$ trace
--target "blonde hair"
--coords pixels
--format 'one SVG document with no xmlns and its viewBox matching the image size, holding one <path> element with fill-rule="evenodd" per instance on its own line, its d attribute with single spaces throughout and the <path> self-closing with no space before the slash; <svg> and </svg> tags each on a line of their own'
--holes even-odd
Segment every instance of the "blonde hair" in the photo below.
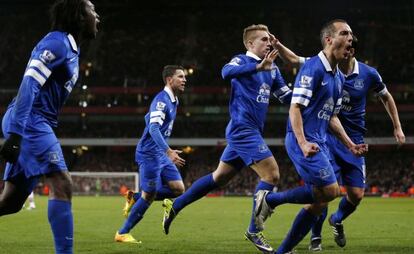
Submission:
<svg viewBox="0 0 414 254">
<path fill-rule="evenodd" d="M 258 31 L 264 31 L 269 33 L 268 27 L 266 25 L 262 24 L 254 24 L 245 28 L 243 32 L 243 42 L 247 50 L 248 48 L 248 41 L 254 39 L 255 32 Z"/>
</svg>

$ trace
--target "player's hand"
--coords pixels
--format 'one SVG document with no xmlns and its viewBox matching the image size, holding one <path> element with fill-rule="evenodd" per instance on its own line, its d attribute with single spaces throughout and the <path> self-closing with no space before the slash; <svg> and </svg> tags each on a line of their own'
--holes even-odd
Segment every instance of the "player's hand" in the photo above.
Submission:
<svg viewBox="0 0 414 254">
<path fill-rule="evenodd" d="M 7 162 L 14 163 L 17 161 L 20 151 L 20 146 L 22 138 L 21 136 L 15 133 L 11 133 L 8 139 L 6 139 L 3 145 L 0 150 L 0 154 Z"/>
<path fill-rule="evenodd" d="M 320 151 L 320 149 L 318 145 L 317 144 L 305 141 L 304 143 L 300 144 L 300 147 L 305 157 L 310 157 L 314 155 Z"/>
<path fill-rule="evenodd" d="M 170 148 L 166 151 L 167 155 L 171 160 L 173 163 L 179 167 L 183 167 L 185 164 L 185 160 L 178 155 L 183 152 L 180 150 L 174 150 Z"/>
<path fill-rule="evenodd" d="M 397 142 L 399 145 L 403 145 L 405 142 L 405 136 L 401 128 L 396 128 L 398 129 L 394 129 L 394 137 L 395 137 Z"/>
<path fill-rule="evenodd" d="M 269 71 L 277 68 L 277 67 L 272 65 L 274 61 L 278 55 L 278 50 L 274 49 L 273 50 L 268 52 L 263 59 L 262 62 L 257 65 L 256 69 L 259 71 Z"/>
<path fill-rule="evenodd" d="M 277 47 L 280 42 L 272 33 L 269 33 L 270 38 L 270 42 L 273 48 L 276 49 L 277 49 Z"/>
<path fill-rule="evenodd" d="M 367 153 L 368 151 L 368 144 L 356 144 L 358 145 L 354 145 L 350 148 L 349 149 L 353 154 L 357 156 L 361 156 Z"/>
</svg>

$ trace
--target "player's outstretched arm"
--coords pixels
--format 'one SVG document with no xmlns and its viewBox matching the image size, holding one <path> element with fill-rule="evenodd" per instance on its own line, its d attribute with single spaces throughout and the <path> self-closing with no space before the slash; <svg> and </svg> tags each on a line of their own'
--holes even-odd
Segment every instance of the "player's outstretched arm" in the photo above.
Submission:
<svg viewBox="0 0 414 254">
<path fill-rule="evenodd" d="M 274 49 L 277 49 L 279 53 L 280 58 L 286 63 L 292 64 L 292 65 L 296 67 L 300 67 L 303 63 L 304 61 L 304 57 L 301 57 L 297 55 L 291 50 L 281 43 L 279 39 L 275 37 L 276 36 L 270 33 L 269 35 L 270 37 L 270 41 Z"/>
<path fill-rule="evenodd" d="M 387 91 L 384 95 L 382 95 L 379 97 L 388 113 L 392 121 L 394 129 L 394 136 L 398 144 L 401 145 L 405 143 L 405 136 L 402 129 L 396 104 L 391 94 Z"/>
<path fill-rule="evenodd" d="M 339 119 L 335 113 L 331 118 L 329 124 L 330 129 L 337 138 L 355 155 L 357 156 L 361 156 L 368 152 L 368 145 L 366 144 L 355 144 L 349 137 L 345 131 Z"/>
<path fill-rule="evenodd" d="M 256 73 L 257 72 L 256 68 L 257 64 L 255 63 L 246 63 L 244 59 L 241 58 L 236 56 L 228 63 L 222 68 L 222 75 L 223 79 L 228 80 L 233 79 L 231 78 L 236 78 L 243 75 Z"/>
</svg>

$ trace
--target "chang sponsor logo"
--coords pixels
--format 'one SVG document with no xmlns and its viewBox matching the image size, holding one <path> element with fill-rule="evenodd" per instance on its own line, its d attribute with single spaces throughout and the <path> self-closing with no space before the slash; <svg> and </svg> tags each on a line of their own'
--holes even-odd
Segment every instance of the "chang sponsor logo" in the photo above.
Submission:
<svg viewBox="0 0 414 254">
<path fill-rule="evenodd" d="M 258 95 L 256 99 L 257 102 L 259 103 L 263 103 L 268 104 L 269 102 L 270 90 L 270 86 L 265 83 L 264 83 L 260 86 L 259 90 Z"/>
<path fill-rule="evenodd" d="M 76 67 L 75 69 L 74 67 L 73 74 L 70 80 L 69 80 L 65 83 L 64 88 L 70 93 L 75 85 L 78 79 L 79 73 L 78 67 Z"/>
<path fill-rule="evenodd" d="M 167 137 L 171 136 L 172 131 L 174 122 L 175 121 L 171 121 L 168 126 L 167 130 L 165 131 L 164 135 Z"/>
<path fill-rule="evenodd" d="M 352 110 L 352 106 L 350 104 L 350 100 L 351 100 L 349 92 L 348 92 L 345 90 L 343 90 L 342 102 L 341 109 L 342 110 L 348 112 L 350 112 Z"/>
<path fill-rule="evenodd" d="M 325 102 L 325 103 L 323 107 L 318 113 L 318 118 L 324 120 L 329 121 L 334 109 L 334 102 L 332 97 Z"/>
</svg>

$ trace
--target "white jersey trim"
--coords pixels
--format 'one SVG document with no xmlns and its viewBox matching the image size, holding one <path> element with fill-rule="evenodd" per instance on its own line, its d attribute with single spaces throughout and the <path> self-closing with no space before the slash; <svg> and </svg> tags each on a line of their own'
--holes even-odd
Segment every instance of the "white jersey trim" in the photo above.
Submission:
<svg viewBox="0 0 414 254">
<path fill-rule="evenodd" d="M 382 90 L 377 93 L 378 96 L 384 96 L 388 91 L 386 87 L 385 86 Z"/>
<path fill-rule="evenodd" d="M 157 124 L 162 125 L 164 121 L 160 118 L 162 117 L 154 117 L 150 119 L 150 123 L 159 123 Z"/>
<path fill-rule="evenodd" d="M 154 111 L 150 113 L 150 118 L 152 118 L 158 116 L 159 116 L 163 119 L 165 119 L 165 113 L 161 111 Z"/>
<path fill-rule="evenodd" d="M 293 95 L 298 95 L 302 96 L 303 95 L 308 97 L 311 98 L 313 94 L 312 90 L 304 88 L 299 88 L 295 87 L 293 91 Z"/>
<path fill-rule="evenodd" d="M 29 67 L 35 67 L 40 70 L 43 75 L 47 78 L 51 75 L 52 72 L 51 72 L 49 68 L 46 67 L 43 62 L 36 59 L 34 59 L 30 61 Z"/>
<path fill-rule="evenodd" d="M 34 79 L 42 86 L 43 86 L 46 81 L 46 80 L 37 70 L 29 68 L 25 73 L 24 76 L 28 76 L 33 78 Z"/>
<path fill-rule="evenodd" d="M 74 38 L 71 34 L 68 34 L 67 36 L 71 46 L 74 51 L 78 52 L 77 44 Z"/>
<path fill-rule="evenodd" d="M 306 98 L 302 97 L 292 97 L 291 104 L 300 104 L 306 107 L 310 102 L 310 100 Z"/>
</svg>

